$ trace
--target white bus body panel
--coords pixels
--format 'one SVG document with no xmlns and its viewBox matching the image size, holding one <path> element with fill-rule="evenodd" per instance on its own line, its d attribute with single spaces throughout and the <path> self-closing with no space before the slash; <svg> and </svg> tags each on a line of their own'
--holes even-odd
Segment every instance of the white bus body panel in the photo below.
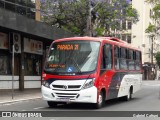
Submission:
<svg viewBox="0 0 160 120">
<path fill-rule="evenodd" d="M 133 93 L 134 93 L 140 90 L 141 89 L 142 81 L 142 74 L 128 74 L 130 75 L 125 75 L 122 80 L 120 86 L 119 85 L 118 97 L 120 97 L 128 95 L 130 87 L 133 86 Z"/>
</svg>

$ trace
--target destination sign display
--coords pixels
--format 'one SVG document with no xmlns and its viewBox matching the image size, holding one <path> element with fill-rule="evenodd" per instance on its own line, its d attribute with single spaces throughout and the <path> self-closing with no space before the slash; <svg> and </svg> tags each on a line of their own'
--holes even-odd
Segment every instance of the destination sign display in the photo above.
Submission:
<svg viewBox="0 0 160 120">
<path fill-rule="evenodd" d="M 61 44 L 57 45 L 57 50 L 79 50 L 80 48 L 79 44 Z"/>
</svg>

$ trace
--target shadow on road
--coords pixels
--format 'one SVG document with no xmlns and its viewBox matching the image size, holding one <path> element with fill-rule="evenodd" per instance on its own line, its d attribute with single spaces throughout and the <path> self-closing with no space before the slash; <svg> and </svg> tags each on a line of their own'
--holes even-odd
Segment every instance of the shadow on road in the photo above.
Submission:
<svg viewBox="0 0 160 120">
<path fill-rule="evenodd" d="M 91 110 L 95 109 L 96 110 L 93 105 L 94 104 L 80 103 L 69 103 L 67 104 L 60 104 L 56 107 L 55 108 L 54 106 L 54 111 L 55 109 L 62 110 L 69 110 L 67 109 L 72 110 Z M 140 100 L 137 98 L 133 98 L 129 101 L 125 101 L 120 98 L 115 99 L 109 100 L 106 101 L 104 106 L 103 107 L 103 108 L 107 107 L 105 108 L 112 106 L 120 104 L 124 104 L 126 102 L 131 102 L 136 100 Z M 49 110 L 53 109 L 53 108 L 48 107 L 48 109 L 51 109 Z"/>
</svg>

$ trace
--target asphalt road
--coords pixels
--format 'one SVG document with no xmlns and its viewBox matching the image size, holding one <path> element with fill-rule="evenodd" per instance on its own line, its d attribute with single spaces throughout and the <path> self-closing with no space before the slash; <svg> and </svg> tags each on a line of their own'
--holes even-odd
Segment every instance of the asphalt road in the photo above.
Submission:
<svg viewBox="0 0 160 120">
<path fill-rule="evenodd" d="M 106 103 L 104 107 L 100 109 L 93 109 L 91 105 L 85 104 L 74 104 L 60 105 L 56 108 L 49 108 L 46 101 L 41 100 L 43 99 L 38 99 L 29 101 L 25 101 L 21 102 L 8 104 L 2 105 L 0 107 L 0 111 L 15 111 L 22 112 L 33 111 L 38 112 L 45 111 L 51 113 L 57 111 L 61 111 L 61 112 L 65 111 L 69 111 L 71 114 L 71 111 L 76 111 L 80 113 L 80 111 L 86 111 L 93 112 L 94 116 L 97 110 L 98 112 L 105 111 L 160 111 L 160 86 L 147 84 L 142 86 L 142 89 L 133 95 L 133 99 L 130 101 L 123 101 L 119 99 L 117 99 L 106 101 Z M 53 118 L 49 118 L 49 120 L 62 120 L 58 117 L 62 117 L 61 114 L 57 117 Z M 65 117 L 65 119 L 66 120 L 73 120 L 73 117 L 69 118 Z M 88 120 L 85 116 L 85 118 L 83 117 L 83 120 L 87 119 Z M 125 120 L 129 120 L 126 118 L 122 119 Z M 81 114 L 77 114 L 83 116 L 83 113 Z M 78 119 L 82 119 L 80 118 L 75 118 Z M 112 116 L 112 118 L 111 120 L 114 118 Z M 95 118 L 91 119 L 94 120 Z M 64 117 L 62 118 L 63 120 L 64 118 Z M 103 117 L 100 118 L 103 119 Z M 160 113 L 159 116 L 160 118 Z M 91 117 L 93 116 L 88 116 Z M 143 118 L 142 116 L 141 119 Z M 156 119 L 155 117 L 154 119 Z"/>
</svg>

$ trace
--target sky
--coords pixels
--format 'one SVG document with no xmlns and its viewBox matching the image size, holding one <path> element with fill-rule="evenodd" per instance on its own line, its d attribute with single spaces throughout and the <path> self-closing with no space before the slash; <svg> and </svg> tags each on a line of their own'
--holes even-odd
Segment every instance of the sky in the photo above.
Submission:
<svg viewBox="0 0 160 120">
<path fill-rule="evenodd" d="M 35 3 L 35 0 L 30 0 L 34 3 Z"/>
</svg>

